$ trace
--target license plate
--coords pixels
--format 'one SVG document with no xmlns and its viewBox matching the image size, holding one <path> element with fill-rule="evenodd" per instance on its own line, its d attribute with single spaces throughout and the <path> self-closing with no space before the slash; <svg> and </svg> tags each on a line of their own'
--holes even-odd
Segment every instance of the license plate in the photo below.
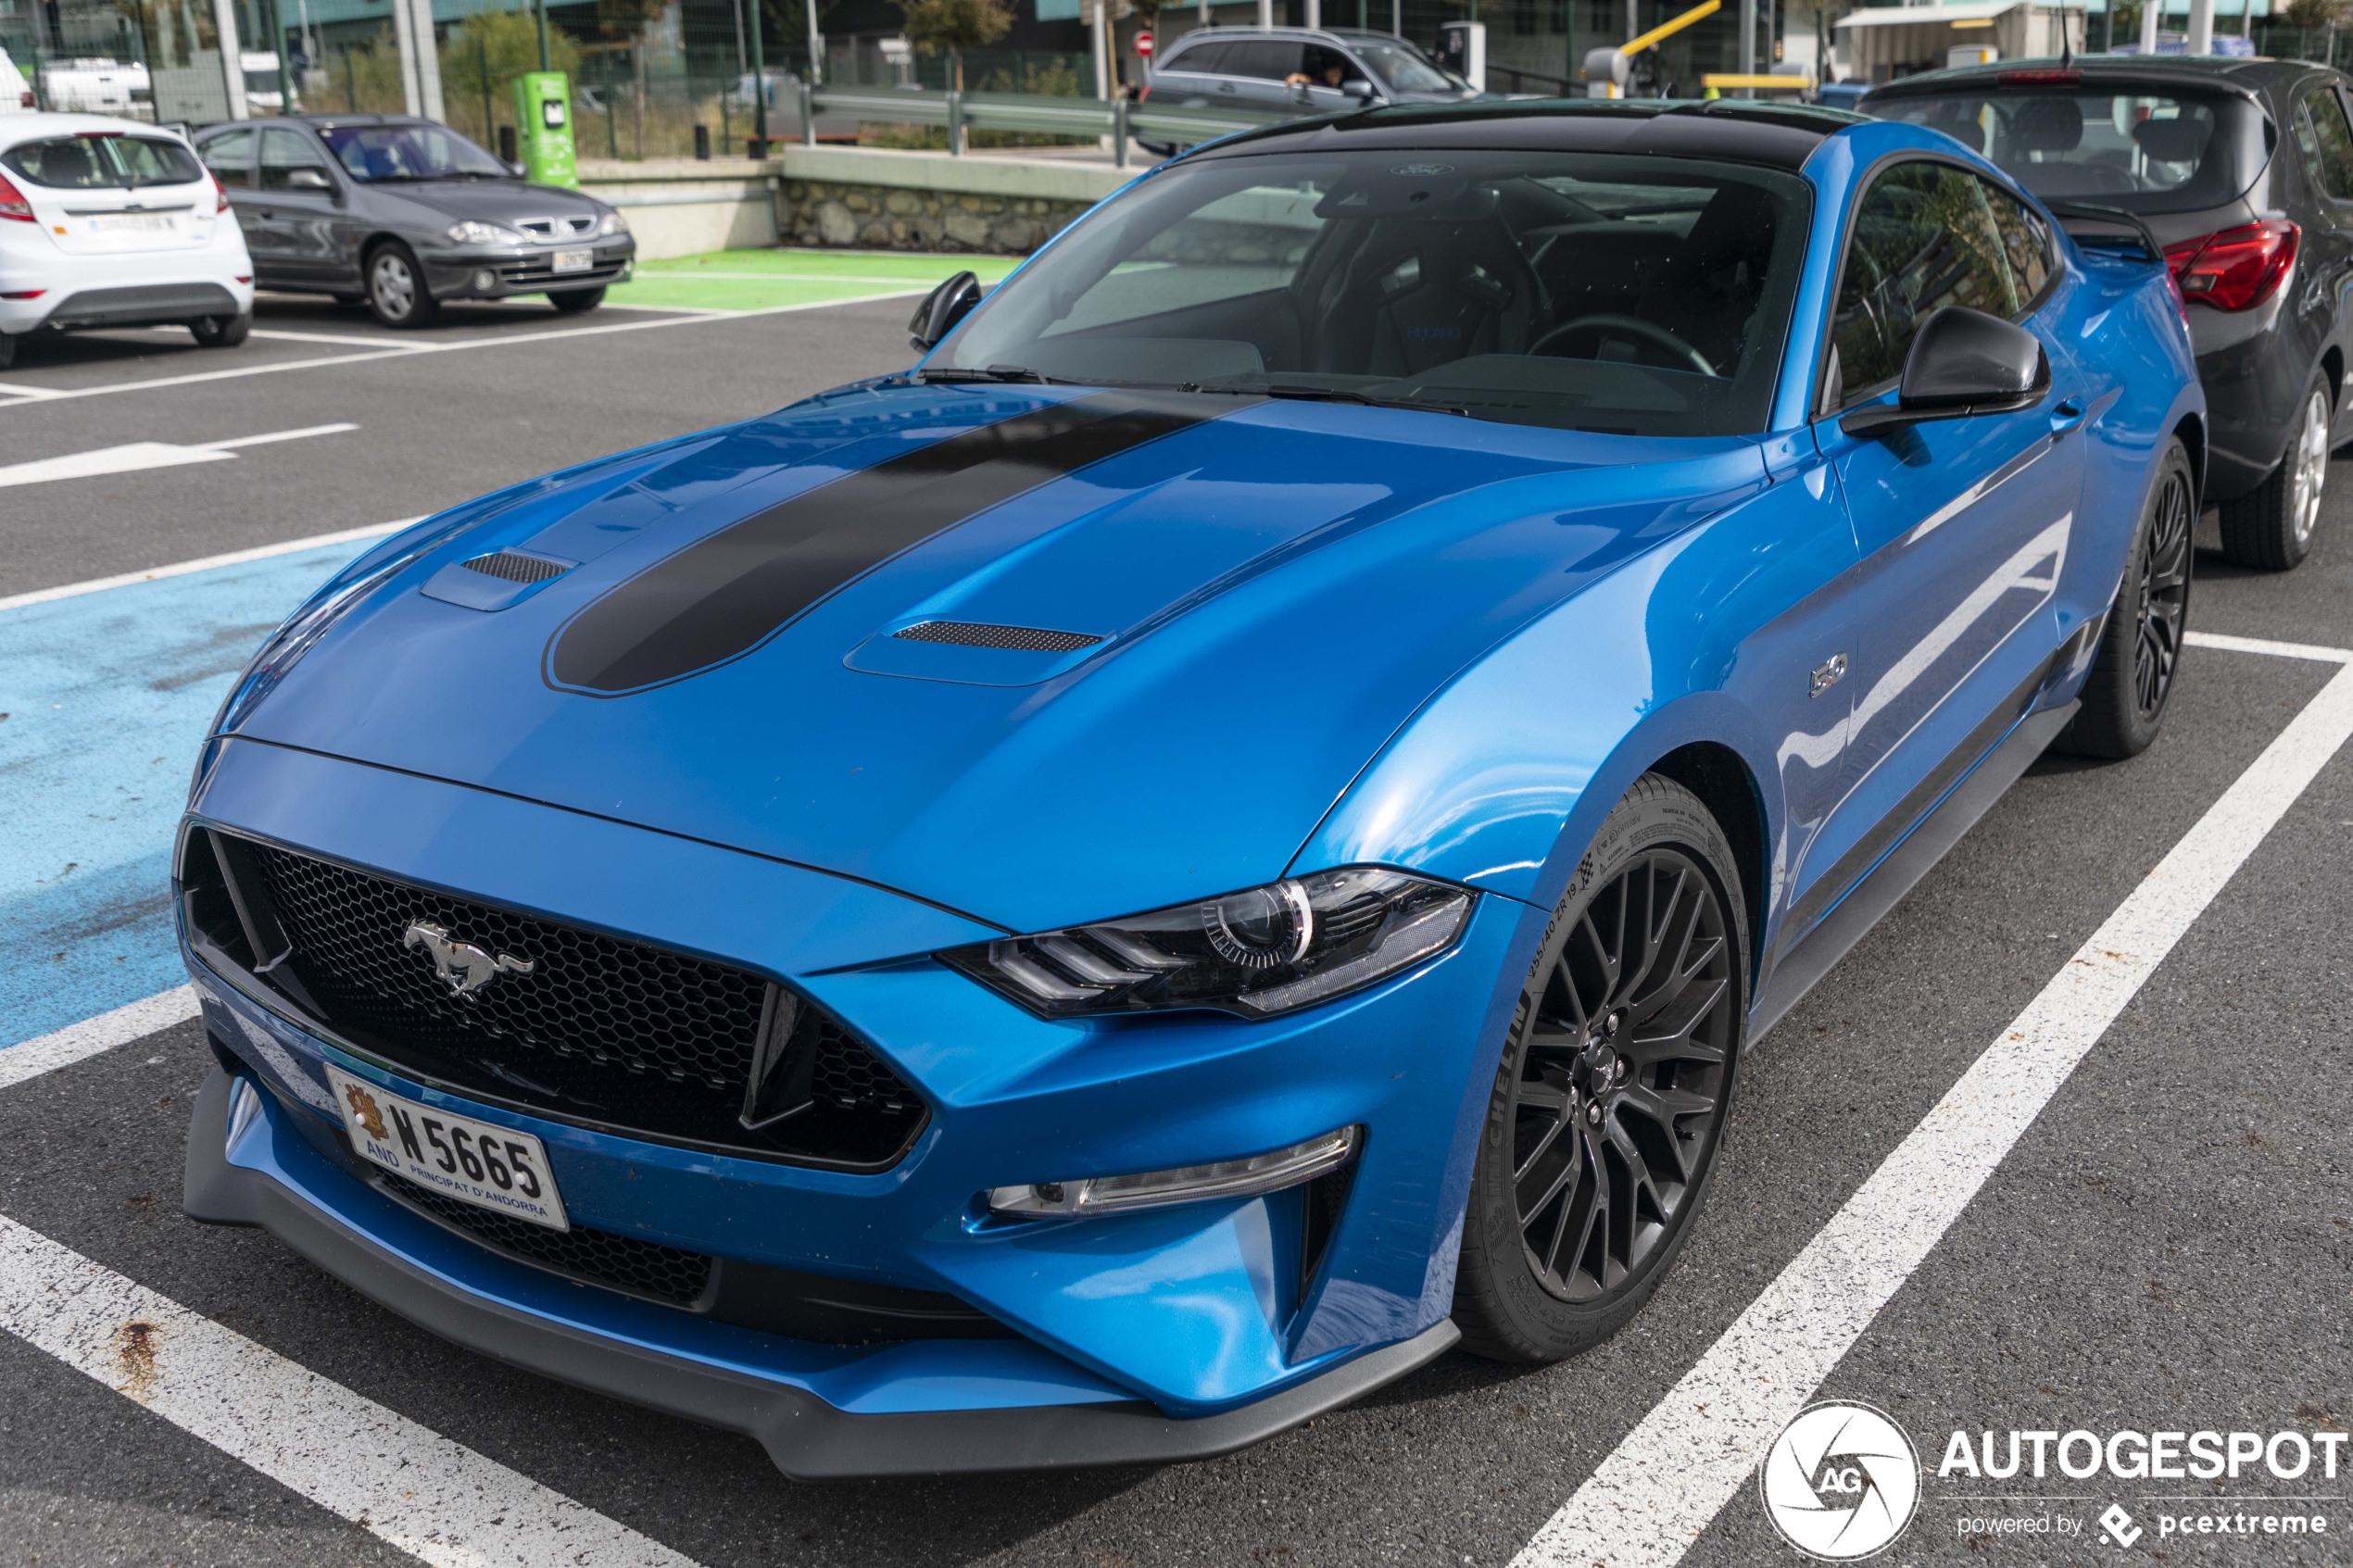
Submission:
<svg viewBox="0 0 2353 1568">
<path fill-rule="evenodd" d="M 557 273 L 577 272 L 593 270 L 595 264 L 593 249 L 575 249 L 554 252 L 552 270 Z"/>
<path fill-rule="evenodd" d="M 440 1194 L 485 1209 L 559 1230 L 570 1228 L 541 1140 L 532 1135 L 459 1116 L 396 1096 L 330 1065 L 328 1071 L 353 1148 L 360 1157 Z"/>
<path fill-rule="evenodd" d="M 94 233 L 132 232 L 170 232 L 176 228 L 175 220 L 169 214 L 123 214 L 96 217 L 90 220 L 90 230 Z"/>
</svg>

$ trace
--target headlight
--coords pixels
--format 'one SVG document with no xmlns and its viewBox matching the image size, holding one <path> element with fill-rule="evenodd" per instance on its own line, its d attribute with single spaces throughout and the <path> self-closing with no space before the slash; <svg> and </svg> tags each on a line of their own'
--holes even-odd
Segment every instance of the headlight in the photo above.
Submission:
<svg viewBox="0 0 2353 1568">
<path fill-rule="evenodd" d="M 496 224 L 475 220 L 463 220 L 450 225 L 446 232 L 447 239 L 454 244 L 511 245 L 525 243 L 520 233 Z"/>
<path fill-rule="evenodd" d="M 609 211 L 604 217 L 598 232 L 600 236 L 630 233 L 629 224 L 619 211 Z"/>
<path fill-rule="evenodd" d="M 1477 896 L 1463 888 L 1381 868 L 1356 867 L 1327 872 L 1118 920 L 942 951 L 939 959 L 1035 1013 L 1050 1017 L 1206 1008 L 1262 1018 L 1322 1002 L 1390 976 L 1453 946 Z"/>
</svg>

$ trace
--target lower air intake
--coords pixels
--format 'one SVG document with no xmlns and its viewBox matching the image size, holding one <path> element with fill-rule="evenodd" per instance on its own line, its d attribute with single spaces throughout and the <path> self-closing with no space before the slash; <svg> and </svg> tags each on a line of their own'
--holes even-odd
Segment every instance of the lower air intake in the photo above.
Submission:
<svg viewBox="0 0 2353 1568">
<path fill-rule="evenodd" d="M 892 634 L 895 638 L 961 646 L 1043 652 L 1070 652 L 1100 644 L 1106 639 L 1099 635 L 1045 629 L 933 620 L 904 628 Z"/>
</svg>

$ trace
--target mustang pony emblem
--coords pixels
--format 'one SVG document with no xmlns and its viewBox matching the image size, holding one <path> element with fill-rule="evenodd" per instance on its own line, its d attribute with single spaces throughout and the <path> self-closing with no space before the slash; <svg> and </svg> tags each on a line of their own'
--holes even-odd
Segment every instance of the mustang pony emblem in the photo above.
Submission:
<svg viewBox="0 0 2353 1568">
<path fill-rule="evenodd" d="M 446 929 L 428 922 L 412 922 L 404 934 L 404 947 L 424 947 L 433 956 L 437 976 L 460 996 L 479 992 L 506 972 L 527 975 L 535 971 L 535 961 L 501 953 L 495 957 L 482 947 L 452 938 Z"/>
</svg>

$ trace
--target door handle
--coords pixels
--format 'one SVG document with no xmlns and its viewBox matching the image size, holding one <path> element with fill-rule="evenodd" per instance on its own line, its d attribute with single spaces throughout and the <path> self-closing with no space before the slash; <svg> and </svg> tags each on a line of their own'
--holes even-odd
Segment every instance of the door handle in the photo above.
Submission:
<svg viewBox="0 0 2353 1568">
<path fill-rule="evenodd" d="M 2050 416 L 2050 429 L 2054 438 L 2061 437 L 2076 429 L 2085 420 L 2087 411 L 2084 403 L 2080 399 L 2070 397 L 2061 401 L 2054 408 Z"/>
</svg>

